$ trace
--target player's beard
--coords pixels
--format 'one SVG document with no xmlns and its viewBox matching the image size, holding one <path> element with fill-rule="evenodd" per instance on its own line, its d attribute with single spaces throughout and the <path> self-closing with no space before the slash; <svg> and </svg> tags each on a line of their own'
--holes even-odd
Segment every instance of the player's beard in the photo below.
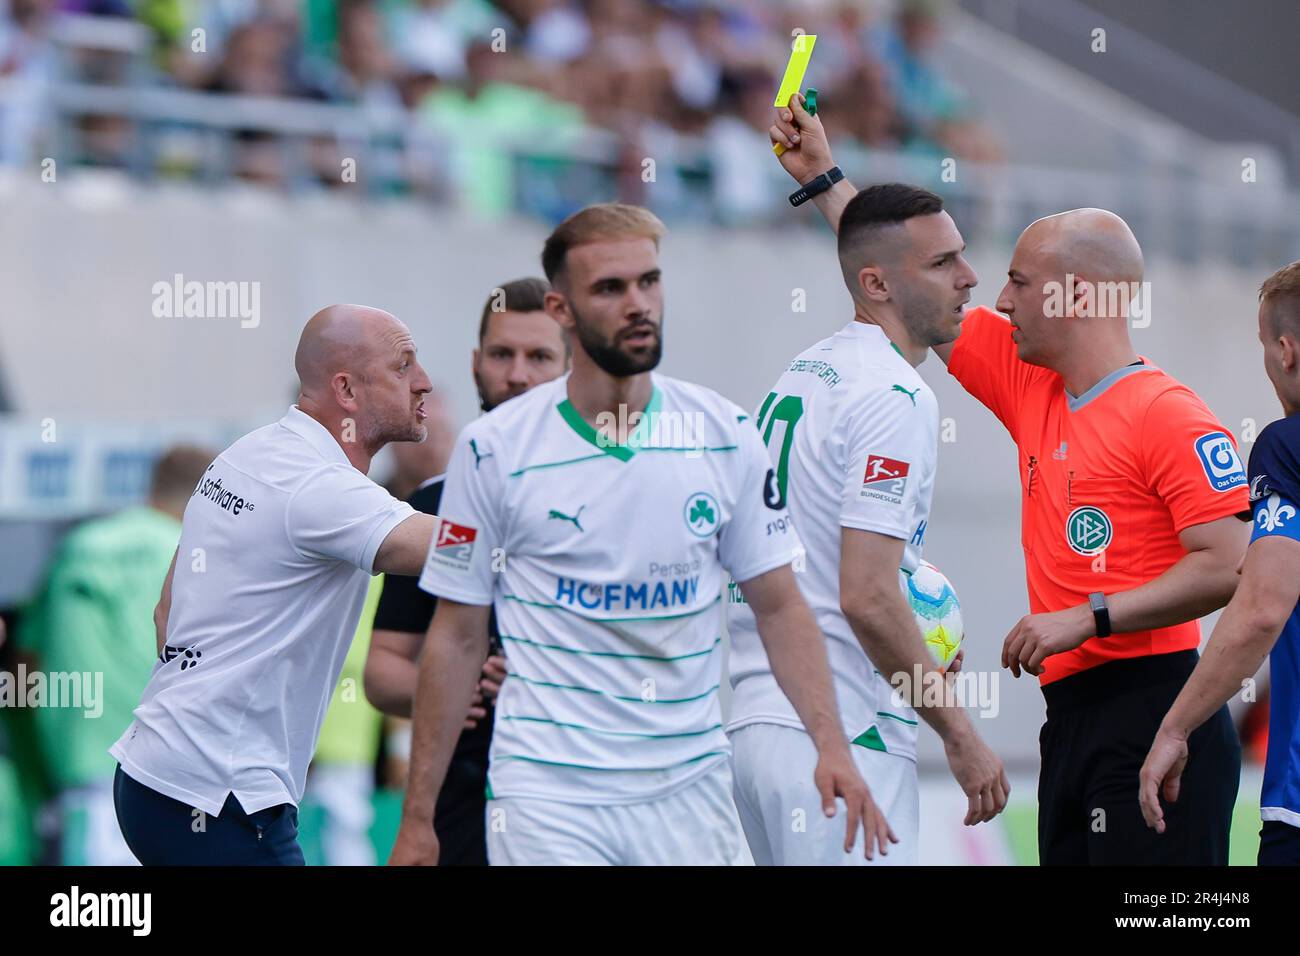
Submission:
<svg viewBox="0 0 1300 956">
<path fill-rule="evenodd" d="M 515 397 L 512 395 L 507 395 L 496 401 L 493 396 L 490 396 L 482 380 L 477 366 L 472 367 L 472 373 L 480 403 L 480 408 L 483 413 L 490 412 L 508 398 Z"/>
<path fill-rule="evenodd" d="M 947 295 L 933 297 L 914 293 L 900 296 L 900 310 L 903 323 L 915 344 L 927 348 L 955 341 L 959 334 L 958 317 L 956 313 L 943 311 L 948 304 Z"/>
<path fill-rule="evenodd" d="M 579 345 L 595 364 L 608 374 L 617 377 L 628 377 L 652 370 L 660 363 L 662 355 L 662 314 L 659 325 L 647 322 L 621 328 L 610 341 L 601 336 L 594 326 L 587 324 L 570 301 L 569 308 L 574 320 L 576 337 Z M 619 347 L 620 340 L 630 332 L 647 326 L 654 331 L 654 341 L 648 350 L 638 356 L 630 355 Z"/>
</svg>

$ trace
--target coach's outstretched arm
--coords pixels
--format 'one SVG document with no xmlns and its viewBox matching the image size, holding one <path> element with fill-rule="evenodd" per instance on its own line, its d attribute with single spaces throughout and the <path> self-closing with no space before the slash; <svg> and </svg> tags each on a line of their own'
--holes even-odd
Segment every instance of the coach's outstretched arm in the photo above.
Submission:
<svg viewBox="0 0 1300 956">
<path fill-rule="evenodd" d="M 968 798 L 966 826 L 990 820 L 1004 809 L 1011 788 L 1001 760 L 980 738 L 965 710 L 946 692 L 940 704 L 926 703 L 934 697 L 923 692 L 928 681 L 943 681 L 942 673 L 929 652 L 898 585 L 898 576 L 905 545 L 902 539 L 870 531 L 844 527 L 841 533 L 840 595 L 842 611 L 872 663 L 942 739 L 950 768 Z M 915 677 L 918 673 L 923 675 L 918 687 Z"/>
<path fill-rule="evenodd" d="M 490 606 L 465 604 L 441 598 L 425 639 L 413 709 L 413 734 L 408 778 L 400 829 L 388 863 L 392 865 L 437 865 L 439 847 L 433 824 L 437 798 L 489 650 L 488 633 Z"/>
<path fill-rule="evenodd" d="M 1140 804 L 1146 824 L 1162 834 L 1166 829 L 1160 797 L 1172 803 L 1178 798 L 1182 774 L 1188 761 L 1188 737 L 1243 687 L 1244 682 L 1256 673 L 1300 600 L 1300 540 L 1278 535 L 1260 538 L 1248 548 L 1237 590 L 1218 622 L 1199 662 L 1165 717 L 1140 772 Z"/>
<path fill-rule="evenodd" d="M 435 516 L 419 513 L 409 516 L 388 533 L 377 552 L 373 564 L 374 573 L 384 573 L 417 576 L 421 573 L 439 519 Z"/>
<path fill-rule="evenodd" d="M 844 798 L 848 812 L 844 849 L 851 852 L 860 819 L 864 834 L 865 857 L 873 860 L 875 846 L 886 856 L 889 843 L 899 842 L 858 771 L 841 724 L 824 638 L 809 607 L 802 596 L 789 564 L 739 583 L 743 596 L 755 615 L 757 629 L 778 685 L 789 700 L 819 753 L 813 780 L 822 798 L 824 815 L 832 818 L 836 811 L 835 796 Z"/>
</svg>

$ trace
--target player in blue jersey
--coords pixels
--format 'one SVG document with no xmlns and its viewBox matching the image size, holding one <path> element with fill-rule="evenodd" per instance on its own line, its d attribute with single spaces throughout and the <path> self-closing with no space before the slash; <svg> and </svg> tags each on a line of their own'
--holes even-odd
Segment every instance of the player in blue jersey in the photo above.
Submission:
<svg viewBox="0 0 1300 956">
<path fill-rule="evenodd" d="M 1300 865 L 1300 589 L 1300 264 L 1297 260 L 1274 274 L 1261 287 L 1258 321 L 1266 371 L 1286 416 L 1263 429 L 1254 445 L 1248 464 L 1253 535 L 1241 568 L 1241 580 L 1195 670 L 1164 719 L 1141 771 L 1140 801 L 1147 824 L 1163 834 L 1166 826 L 1161 800 L 1176 801 L 1184 768 L 1199 755 L 1188 750 L 1187 737 L 1251 679 L 1268 655 L 1270 660 L 1271 686 L 1268 745 L 1261 799 L 1262 826 L 1259 865 Z"/>
</svg>

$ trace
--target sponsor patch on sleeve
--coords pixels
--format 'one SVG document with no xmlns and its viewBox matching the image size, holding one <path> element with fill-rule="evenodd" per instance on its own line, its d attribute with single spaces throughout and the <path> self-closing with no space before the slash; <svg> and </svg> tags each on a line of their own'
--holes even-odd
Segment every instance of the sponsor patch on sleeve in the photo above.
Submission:
<svg viewBox="0 0 1300 956">
<path fill-rule="evenodd" d="M 910 466 L 908 462 L 877 455 L 868 454 L 860 497 L 874 499 L 893 504 L 901 504 L 906 490 Z"/>
<path fill-rule="evenodd" d="M 1215 431 L 1195 439 L 1194 447 L 1211 488 L 1217 492 L 1225 492 L 1234 488 L 1247 484 L 1246 471 L 1230 438 L 1225 432 Z"/>
<path fill-rule="evenodd" d="M 460 570 L 469 570 L 477 532 L 475 528 L 458 524 L 446 519 L 441 518 L 429 559 L 443 565 Z"/>
<path fill-rule="evenodd" d="M 1254 502 L 1254 525 L 1251 541 L 1267 536 L 1283 536 L 1300 541 L 1300 519 L 1296 505 L 1283 495 L 1273 491 L 1267 498 Z"/>
</svg>

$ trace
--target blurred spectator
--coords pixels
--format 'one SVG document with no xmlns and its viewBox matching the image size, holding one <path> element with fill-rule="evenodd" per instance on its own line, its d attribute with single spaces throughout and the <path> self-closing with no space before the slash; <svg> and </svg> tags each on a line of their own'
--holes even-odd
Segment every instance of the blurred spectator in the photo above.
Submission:
<svg viewBox="0 0 1300 956">
<path fill-rule="evenodd" d="M 948 0 L 903 0 L 895 22 L 879 32 L 878 49 L 897 103 L 906 141 L 917 148 L 936 148 L 941 152 L 982 161 L 992 161 L 1000 158 L 1000 150 L 990 133 L 973 120 L 970 107 L 958 90 L 943 76 L 936 62 L 935 50 L 942 30 L 940 16 L 948 6 Z"/>
<path fill-rule="evenodd" d="M 897 150 L 902 148 L 902 124 L 883 67 L 875 60 L 864 60 L 844 77 L 842 83 L 825 94 L 822 100 L 828 107 L 822 117 L 836 156 L 849 166 L 864 166 L 873 150 Z"/>
<path fill-rule="evenodd" d="M 817 33 L 820 42 L 804 86 L 819 87 L 827 105 L 825 123 L 847 160 L 884 148 L 996 161 L 1001 148 L 941 70 L 935 51 L 949 0 L 791 0 L 776 5 L 765 0 L 204 0 L 0 0 L 0 75 L 20 75 L 31 80 L 0 102 L 0 161 L 28 160 L 40 131 L 46 80 L 54 74 L 47 28 L 54 9 L 120 16 L 129 11 L 154 32 L 165 82 L 217 93 L 323 100 L 373 110 L 368 131 L 365 116 L 302 138 L 263 128 L 234 129 L 230 163 L 210 140 L 134 136 L 122 121 L 95 116 L 79 119 L 81 162 L 123 166 L 159 142 L 158 168 L 199 169 L 196 155 L 244 180 L 274 185 L 343 186 L 341 159 L 365 156 L 363 178 L 369 193 L 413 192 L 436 201 L 455 200 L 489 218 L 518 210 L 555 218 L 599 197 L 646 203 L 672 216 L 707 216 L 698 198 L 711 192 L 723 205 L 716 213 L 725 222 L 752 222 L 783 212 L 760 195 L 759 157 L 742 156 L 756 142 L 762 76 L 774 87 L 796 33 Z M 180 168 L 165 155 L 166 148 L 180 149 Z"/>
<path fill-rule="evenodd" d="M 512 19 L 515 38 L 521 43 L 523 54 L 541 66 L 570 62 L 583 54 L 591 43 L 592 29 L 587 17 L 577 5 L 564 0 L 498 0 L 497 6 Z"/>
<path fill-rule="evenodd" d="M 15 641 L 45 674 L 89 675 L 98 698 L 93 709 L 58 706 L 40 707 L 34 712 L 43 759 L 55 789 L 62 838 L 61 855 L 63 864 L 122 865 L 135 862 L 121 835 L 114 810 L 112 784 L 116 764 L 107 750 L 129 723 L 158 655 L 153 613 L 180 535 L 180 518 L 193 491 L 216 452 L 181 445 L 167 451 L 156 464 L 147 505 L 81 524 L 63 540 L 51 563 L 39 594 L 20 622 Z"/>
<path fill-rule="evenodd" d="M 0 102 L 0 163 L 18 164 L 30 161 L 40 132 L 45 108 L 48 85 L 54 77 L 54 57 L 49 32 L 55 0 L 0 0 L 0 82 L 6 82 L 7 94 Z"/>
<path fill-rule="evenodd" d="M 465 75 L 465 49 L 472 35 L 486 36 L 498 18 L 486 0 L 414 0 L 409 5 L 395 12 L 393 23 L 398 55 L 407 71 L 434 76 L 444 81 L 457 82 Z"/>
<path fill-rule="evenodd" d="M 449 154 L 449 167 L 456 191 L 468 207 L 485 216 L 504 216 L 512 210 L 514 203 L 514 173 L 512 149 L 533 148 L 540 152 L 561 151 L 576 140 L 585 126 L 581 110 L 541 91 L 524 86 L 515 80 L 517 55 L 508 49 L 496 53 L 488 42 L 474 43 L 467 52 L 467 78 L 463 88 L 439 87 L 423 101 L 419 109 Z"/>
<path fill-rule="evenodd" d="M 331 98 L 369 107 L 396 108 L 402 106 L 397 86 L 397 62 L 388 45 L 384 21 L 378 6 L 373 0 L 342 0 L 339 5 L 338 66 L 328 92 Z"/>
<path fill-rule="evenodd" d="M 708 138 L 712 160 L 714 196 L 718 216 L 723 224 L 742 226 L 773 220 L 785 204 L 785 188 L 775 176 L 776 168 L 771 158 L 771 146 L 767 131 L 772 123 L 774 92 L 779 81 L 765 70 L 750 69 L 727 76 L 724 86 L 724 110 L 710 128 Z"/>
<path fill-rule="evenodd" d="M 230 34 L 215 70 L 203 86 L 207 91 L 252 96 L 287 97 L 304 95 L 307 91 L 296 75 L 293 66 L 293 36 L 284 22 L 271 19 L 254 19 L 236 26 Z"/>
</svg>

